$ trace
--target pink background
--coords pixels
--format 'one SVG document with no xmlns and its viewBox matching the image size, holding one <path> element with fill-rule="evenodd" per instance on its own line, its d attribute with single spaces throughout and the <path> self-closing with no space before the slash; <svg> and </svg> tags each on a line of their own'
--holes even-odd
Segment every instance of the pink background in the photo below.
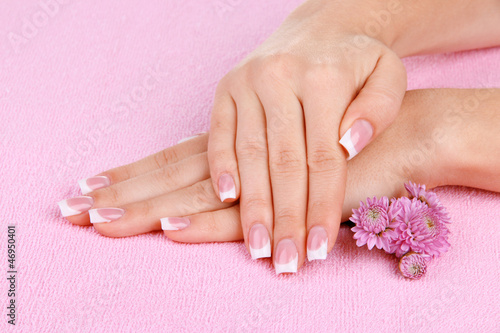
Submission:
<svg viewBox="0 0 500 333">
<path fill-rule="evenodd" d="M 6 223 L 17 223 L 18 243 L 18 328 L 22 332 L 155 331 L 197 331 L 420 332 L 499 332 L 500 287 L 498 282 L 500 202 L 499 194 L 464 188 L 443 188 L 439 192 L 453 219 L 450 251 L 433 264 L 424 280 L 407 282 L 396 273 L 396 260 L 389 255 L 356 247 L 350 231 L 343 226 L 336 247 L 325 262 L 309 263 L 295 276 L 276 276 L 269 261 L 251 261 L 242 243 L 189 245 L 174 243 L 158 233 L 122 239 L 104 238 L 89 227 L 72 226 L 60 216 L 55 202 L 78 193 L 76 180 L 156 152 L 189 135 L 207 129 L 213 92 L 218 80 L 244 56 L 266 38 L 300 1 L 266 1 L 262 0 L 68 1 L 49 17 L 42 13 L 43 1 L 1 1 L 0 8 L 0 135 L 2 170 L 0 174 L 2 269 L 6 268 Z M 500 86 L 500 48 L 406 59 L 410 89 L 429 87 L 469 87 Z M 2 316 L 0 329 L 6 326 L 6 280 L 0 285 Z M 159 79 L 150 91 L 144 89 L 143 82 L 153 68 Z M 20 36 L 27 36 L 22 43 L 12 43 L 13 34 Z M 36 23 L 34 31 L 25 27 Z"/>
</svg>

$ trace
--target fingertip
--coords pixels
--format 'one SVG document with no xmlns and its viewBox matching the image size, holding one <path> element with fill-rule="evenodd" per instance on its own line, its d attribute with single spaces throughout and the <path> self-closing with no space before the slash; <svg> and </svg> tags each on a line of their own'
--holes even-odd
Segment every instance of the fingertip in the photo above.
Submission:
<svg viewBox="0 0 500 333">
<path fill-rule="evenodd" d="M 348 153 L 347 161 L 353 158 L 360 152 L 364 149 L 372 139 L 374 132 L 373 127 L 369 121 L 362 119 L 357 119 L 353 124 L 342 137 L 339 142 L 346 150 Z"/>
<path fill-rule="evenodd" d="M 277 243 L 275 250 L 275 254 L 273 260 L 274 265 L 276 274 L 279 275 L 283 273 L 296 273 L 299 268 L 303 264 L 303 260 L 299 260 L 299 254 L 298 249 L 294 241 L 290 238 L 284 238 Z"/>
<path fill-rule="evenodd" d="M 234 202 L 237 198 L 236 184 L 234 178 L 231 174 L 227 173 L 223 173 L 219 178 L 218 185 L 219 199 L 220 197 L 221 202 Z"/>
<path fill-rule="evenodd" d="M 307 242 L 307 255 L 308 261 L 319 260 L 324 260 L 327 258 L 328 248 L 328 236 L 326 231 L 324 227 L 318 225 L 313 227 L 309 230 Z"/>
<path fill-rule="evenodd" d="M 264 225 L 260 223 L 255 223 L 250 229 L 248 235 L 248 249 L 251 256 L 254 260 L 262 258 L 267 258 L 271 257 L 271 241 L 268 230 Z"/>
<path fill-rule="evenodd" d="M 71 223 L 75 225 L 84 226 L 91 226 L 90 220 L 88 212 L 85 212 L 78 215 L 76 215 L 65 217 L 66 220 Z"/>
</svg>

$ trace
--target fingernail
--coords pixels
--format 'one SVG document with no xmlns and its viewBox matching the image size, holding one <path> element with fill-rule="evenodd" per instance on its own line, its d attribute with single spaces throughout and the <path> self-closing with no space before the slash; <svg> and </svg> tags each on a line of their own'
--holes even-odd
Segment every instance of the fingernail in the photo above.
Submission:
<svg viewBox="0 0 500 333">
<path fill-rule="evenodd" d="M 79 180 L 78 183 L 81 189 L 82 194 L 86 194 L 92 192 L 92 191 L 97 189 L 106 187 L 110 185 L 110 179 L 105 176 L 95 176 L 85 179 Z"/>
<path fill-rule="evenodd" d="M 339 142 L 348 152 L 349 156 L 348 156 L 347 160 L 349 160 L 356 156 L 369 142 L 373 134 L 373 129 L 371 125 L 368 121 L 361 119 L 357 119 L 354 123 L 350 129 L 346 132 Z"/>
<path fill-rule="evenodd" d="M 275 265 L 276 274 L 285 273 L 293 273 L 297 272 L 298 258 L 298 254 L 297 249 L 294 243 L 291 239 L 282 239 L 278 244 L 276 250 L 274 266 Z"/>
<path fill-rule="evenodd" d="M 180 230 L 184 229 L 190 225 L 190 221 L 188 218 L 180 217 L 167 217 L 161 219 L 161 224 L 162 230 Z"/>
<path fill-rule="evenodd" d="M 219 179 L 219 191 L 221 202 L 223 202 L 227 199 L 234 199 L 236 198 L 235 189 L 235 184 L 233 179 L 231 175 L 226 173 L 226 174 L 221 175 Z"/>
<path fill-rule="evenodd" d="M 177 144 L 179 144 L 190 140 L 200 136 L 206 133 L 207 132 L 201 132 L 197 134 L 195 134 L 195 135 L 184 138 L 178 141 Z"/>
<path fill-rule="evenodd" d="M 61 213 L 63 217 L 78 215 L 89 210 L 93 204 L 93 198 L 88 196 L 80 196 L 63 200 L 58 203 Z"/>
<path fill-rule="evenodd" d="M 250 251 L 252 259 L 256 259 L 260 258 L 271 257 L 271 252 L 270 239 L 269 234 L 267 229 L 264 225 L 260 224 L 256 224 L 249 230 L 249 243 Z"/>
<path fill-rule="evenodd" d="M 118 219 L 123 216 L 125 212 L 123 209 L 117 208 L 100 208 L 96 209 L 93 209 L 89 210 L 89 214 L 91 223 L 97 223 L 110 222 Z"/>
<path fill-rule="evenodd" d="M 310 229 L 308 236 L 307 247 L 307 256 L 309 261 L 316 260 L 323 260 L 327 258 L 327 253 L 328 237 L 326 232 L 324 228 L 320 226 L 315 226 Z"/>
</svg>

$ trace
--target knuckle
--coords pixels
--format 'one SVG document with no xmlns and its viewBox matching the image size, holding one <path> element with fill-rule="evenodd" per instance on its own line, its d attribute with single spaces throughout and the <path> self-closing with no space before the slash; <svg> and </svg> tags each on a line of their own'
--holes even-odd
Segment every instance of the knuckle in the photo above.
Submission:
<svg viewBox="0 0 500 333">
<path fill-rule="evenodd" d="M 255 137 L 251 137 L 237 142 L 236 149 L 238 159 L 245 159 L 245 160 L 258 158 L 259 159 L 267 159 L 267 144 L 265 139 L 256 135 Z"/>
<path fill-rule="evenodd" d="M 174 179 L 178 179 L 177 178 L 180 172 L 179 167 L 175 164 L 173 164 L 168 166 L 164 166 L 157 171 L 157 172 L 153 173 L 153 177 L 155 181 L 156 184 L 161 184 L 168 180 Z"/>
<path fill-rule="evenodd" d="M 368 97 L 370 100 L 377 101 L 371 104 L 370 114 L 374 117 L 378 124 L 387 122 L 387 120 L 395 118 L 399 111 L 403 96 L 402 96 L 392 89 L 387 87 L 378 87 L 371 90 Z"/>
<path fill-rule="evenodd" d="M 306 166 L 304 159 L 299 152 L 288 148 L 284 148 L 279 150 L 271 156 L 270 164 L 270 168 L 272 173 L 299 173 L 305 170 Z"/>
<path fill-rule="evenodd" d="M 172 149 L 168 148 L 170 149 L 165 149 L 154 155 L 154 164 L 155 162 L 157 168 L 161 168 L 166 165 L 174 161 L 178 161 L 178 156 L 175 150 L 176 149 Z"/>
<path fill-rule="evenodd" d="M 185 201 L 189 203 L 189 210 L 202 211 L 206 208 L 215 203 L 218 203 L 217 197 L 214 191 L 211 181 L 204 181 L 199 183 L 192 187 L 189 195 L 188 193 L 189 199 Z"/>
<path fill-rule="evenodd" d="M 315 214 L 315 216 L 319 218 L 319 220 L 324 221 L 334 212 L 334 205 L 330 202 L 323 200 L 314 200 L 310 202 L 309 209 L 309 210 Z"/>
<path fill-rule="evenodd" d="M 268 110 L 270 115 L 267 115 L 267 139 L 274 141 L 279 140 L 284 133 L 289 133 L 289 129 L 292 127 L 295 120 L 293 113 L 289 111 L 284 108 L 280 108 L 278 106 L 273 110 Z"/>
<path fill-rule="evenodd" d="M 215 194 L 214 189 L 210 180 L 205 180 L 207 181 L 200 182 L 199 188 L 199 192 L 198 192 L 203 198 L 212 199 L 216 199 L 217 197 Z"/>
<path fill-rule="evenodd" d="M 218 221 L 215 217 L 215 213 L 210 212 L 209 213 L 203 214 L 203 222 L 200 227 L 200 230 L 206 233 L 213 234 L 219 232 L 219 226 Z"/>
<path fill-rule="evenodd" d="M 240 201 L 242 217 L 242 221 L 247 225 L 250 225 L 255 222 L 264 223 L 272 223 L 272 210 L 270 206 L 270 202 L 264 199 L 263 196 L 254 195 L 252 196 L 248 196 Z"/>
<path fill-rule="evenodd" d="M 304 219 L 300 217 L 300 214 L 289 209 L 283 209 L 276 212 L 275 213 L 275 218 L 277 228 L 278 226 L 284 229 L 288 229 L 291 226 L 299 225 L 304 223 Z"/>
<path fill-rule="evenodd" d="M 310 153 L 308 153 L 307 160 L 308 167 L 310 172 L 319 172 L 328 170 L 332 170 L 336 169 L 337 164 L 341 162 L 336 155 L 333 145 L 329 145 L 325 143 L 317 145 L 319 146 L 314 147 Z"/>
<path fill-rule="evenodd" d="M 241 87 L 247 87 L 251 81 L 251 78 L 253 74 L 252 67 L 251 65 L 246 65 L 236 68 L 231 71 L 231 75 L 227 90 L 235 94 Z"/>
<path fill-rule="evenodd" d="M 316 65 L 310 66 L 305 71 L 303 78 L 306 85 L 311 86 L 317 88 L 326 88 L 331 85 L 335 78 L 338 78 L 339 74 L 335 67 L 329 64 L 320 64 Z"/>
<path fill-rule="evenodd" d="M 269 208 L 269 202 L 262 197 L 264 196 L 256 195 L 250 195 L 252 196 L 247 196 L 243 199 L 242 197 L 241 204 L 247 212 L 248 211 L 261 212 Z"/>
<path fill-rule="evenodd" d="M 232 70 L 225 75 L 219 81 L 216 88 L 216 96 L 221 96 L 219 95 L 223 94 L 228 91 L 234 76 L 234 74 Z"/>
<path fill-rule="evenodd" d="M 134 207 L 134 216 L 139 216 L 142 218 L 150 217 L 152 212 L 154 211 L 153 201 L 151 200 L 145 200 L 139 203 L 138 203 L 136 207 Z"/>
<path fill-rule="evenodd" d="M 396 107 L 402 100 L 402 96 L 395 91 L 394 89 L 387 87 L 379 87 L 375 92 L 378 96 L 382 105 L 383 106 L 388 107 L 392 107 L 392 109 L 397 109 Z"/>
<path fill-rule="evenodd" d="M 260 65 L 260 72 L 263 77 L 268 79 L 280 81 L 292 78 L 292 70 L 295 66 L 294 65 L 295 61 L 291 55 L 285 54 L 276 54 L 274 55 L 268 56 L 261 60 Z"/>
<path fill-rule="evenodd" d="M 252 65 L 237 65 L 222 78 L 219 82 L 216 89 L 216 98 L 231 95 L 236 92 L 242 87 L 248 86 L 249 81 L 250 82 L 253 71 L 252 70 Z"/>
<path fill-rule="evenodd" d="M 217 112 L 217 108 L 214 108 L 213 116 L 211 122 L 210 128 L 211 132 L 222 132 L 222 133 L 231 131 L 231 126 L 228 122 L 224 117 L 216 116 Z M 211 143 L 214 144 L 213 140 Z M 210 136 L 209 139 L 210 141 Z"/>
</svg>

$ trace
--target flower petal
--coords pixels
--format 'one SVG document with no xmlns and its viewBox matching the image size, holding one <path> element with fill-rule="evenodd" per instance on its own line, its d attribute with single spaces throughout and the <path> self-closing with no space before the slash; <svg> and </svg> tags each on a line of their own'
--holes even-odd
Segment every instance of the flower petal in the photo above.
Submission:
<svg viewBox="0 0 500 333">
<path fill-rule="evenodd" d="M 375 236 L 370 236 L 367 242 L 367 244 L 370 251 L 374 246 L 376 242 Z"/>
</svg>

